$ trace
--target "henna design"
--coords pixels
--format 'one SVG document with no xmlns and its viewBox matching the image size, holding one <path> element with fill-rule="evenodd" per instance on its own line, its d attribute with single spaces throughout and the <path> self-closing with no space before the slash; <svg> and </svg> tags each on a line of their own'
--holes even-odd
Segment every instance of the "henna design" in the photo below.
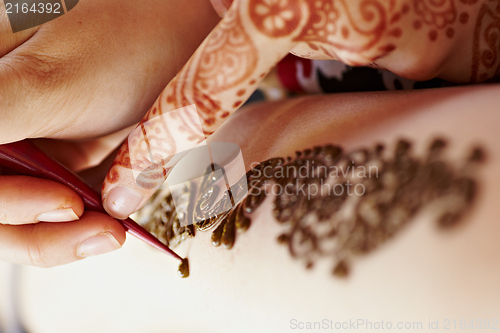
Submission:
<svg viewBox="0 0 500 333">
<path fill-rule="evenodd" d="M 260 32 L 270 37 L 281 37 L 291 35 L 298 27 L 300 23 L 302 15 L 300 8 L 293 0 L 251 0 L 249 3 L 249 14 L 254 24 Z"/>
<path fill-rule="evenodd" d="M 226 118 L 231 110 L 224 110 L 221 101 L 214 99 L 226 91 L 245 82 L 255 70 L 257 63 L 257 51 L 252 41 L 243 27 L 236 11 L 230 11 L 215 31 L 205 41 L 195 55 L 191 58 L 186 66 L 168 87 L 165 93 L 166 97 L 166 102 L 171 105 L 173 109 L 196 103 L 198 112 L 202 119 L 204 132 L 207 136 L 213 132 L 212 128 L 220 123 L 219 119 Z"/>
<path fill-rule="evenodd" d="M 469 6 L 482 6 L 476 23 L 472 72 L 470 78 L 472 82 L 482 81 L 499 74 L 498 46 L 499 12 L 489 9 L 488 5 L 498 0 L 355 0 L 238 0 L 212 33 L 205 40 L 176 77 L 169 84 L 141 123 L 147 133 L 147 138 L 139 133 L 130 140 L 131 147 L 124 149 L 110 171 L 102 191 L 106 193 L 106 186 L 120 182 L 122 170 L 149 168 L 141 181 L 144 188 L 151 189 L 168 173 L 168 157 L 178 152 L 183 140 L 196 143 L 204 139 L 195 132 L 199 125 L 199 119 L 190 115 L 178 116 L 176 130 L 182 134 L 182 139 L 171 133 L 167 123 L 148 124 L 148 121 L 174 110 L 194 104 L 201 119 L 205 138 L 214 132 L 234 110 L 241 106 L 270 69 L 275 64 L 290 51 L 300 56 L 319 58 L 338 59 L 352 66 L 372 65 L 379 58 L 397 50 L 399 40 L 404 37 L 404 22 L 410 20 L 415 28 L 432 41 L 437 41 L 441 35 L 451 39 L 457 35 L 456 24 L 467 24 L 471 14 L 462 8 Z M 152 151 L 158 155 L 152 162 L 150 156 L 135 157 L 130 164 L 129 151 Z"/>
<path fill-rule="evenodd" d="M 242 26 L 236 11 L 230 11 L 218 29 L 208 37 L 195 55 L 172 81 L 166 89 L 160 96 L 138 126 L 144 128 L 135 131 L 130 135 L 128 143 L 129 147 L 122 147 L 109 172 L 102 190 L 106 192 L 106 187 L 119 181 L 121 168 L 128 170 L 144 170 L 136 181 L 139 186 L 145 189 L 153 189 L 158 187 L 163 181 L 170 170 L 166 165 L 179 150 L 177 146 L 183 144 L 182 139 L 196 143 L 201 142 L 204 138 L 199 136 L 200 117 L 203 122 L 202 127 L 207 136 L 213 132 L 212 127 L 220 124 L 220 120 L 229 116 L 229 112 L 223 109 L 220 101 L 215 100 L 216 96 L 248 79 L 256 66 L 257 58 L 257 50 Z M 197 106 L 197 114 L 181 112 L 170 116 L 176 124 L 168 124 L 164 121 L 151 121 L 161 117 L 167 111 L 179 109 L 193 104 Z M 169 126 L 176 126 L 176 133 L 185 133 L 175 139 Z M 132 164 L 129 152 L 133 150 L 144 154 L 134 154 Z M 239 107 L 243 100 L 233 104 L 233 108 Z"/>
<path fill-rule="evenodd" d="M 500 47 L 500 0 L 498 3 L 497 10 L 493 10 L 486 4 L 482 5 L 478 16 L 474 34 L 472 68 L 470 82 L 477 82 L 484 81 L 493 77 L 498 77 L 500 74 L 500 61 L 499 57 Z"/>
<path fill-rule="evenodd" d="M 106 180 L 102 186 L 103 193 L 109 185 L 117 183 L 120 179 L 121 174 L 131 175 L 132 170 L 140 173 L 139 177 L 134 177 L 137 183 L 141 188 L 149 190 L 154 189 L 162 184 L 171 167 L 165 166 L 176 153 L 176 143 L 165 120 L 158 116 L 162 114 L 158 110 L 159 106 L 155 105 L 148 113 L 157 116 L 152 118 L 146 117 L 141 121 L 136 129 L 130 134 L 127 142 L 122 145 L 107 175 Z M 173 113 L 170 117 L 173 123 L 169 125 L 182 127 L 185 122 L 182 118 L 175 122 L 175 116 Z M 149 121 L 155 117 L 157 121 Z M 132 157 L 130 153 L 131 149 L 134 153 Z"/>
<path fill-rule="evenodd" d="M 464 12 L 462 13 L 461 13 L 459 17 L 459 21 L 463 24 L 466 24 L 467 23 L 469 18 L 469 14 Z"/>
<path fill-rule="evenodd" d="M 444 35 L 451 39 L 455 36 L 455 29 L 452 27 L 457 20 L 462 24 L 466 24 L 469 19 L 469 12 L 464 11 L 459 14 L 455 2 L 456 0 L 413 0 L 413 5 L 415 13 L 420 17 L 412 23 L 415 30 L 421 29 L 424 23 L 432 29 L 428 33 L 429 40 L 436 41 L 439 35 L 438 30 L 444 30 Z M 462 4 L 471 6 L 477 4 L 480 0 L 459 0 Z"/>
<path fill-rule="evenodd" d="M 347 50 L 351 52 L 361 52 L 369 49 L 375 45 L 381 38 L 386 28 L 387 13 L 383 5 L 377 1 L 365 1 L 360 4 L 359 12 L 365 23 L 372 23 L 373 27 L 363 28 L 363 24 L 357 23 L 352 14 L 352 5 L 348 5 L 345 1 L 338 1 L 340 5 L 336 6 L 334 1 L 310 1 L 310 10 L 313 14 L 303 31 L 295 40 L 304 42 L 308 42 L 310 47 L 314 50 L 320 49 L 322 44 L 342 50 Z M 362 43 L 357 42 L 356 44 L 349 43 L 349 38 L 354 36 L 363 38 L 368 37 L 368 40 Z M 339 30 L 337 27 L 341 16 L 346 18 L 348 22 L 344 21 L 340 31 L 342 38 L 338 38 L 337 34 Z M 328 52 L 325 47 L 324 51 Z"/>
<path fill-rule="evenodd" d="M 400 2 L 397 6 L 394 1 L 387 3 L 382 1 L 370 0 L 359 1 L 355 3 L 344 0 L 336 1 L 320 0 L 322 1 L 308 1 L 310 17 L 302 32 L 293 39 L 301 44 L 302 52 L 293 52 L 298 55 L 318 57 L 320 53 L 328 58 L 339 59 L 348 64 L 355 66 L 366 65 L 395 50 L 397 46 L 390 40 L 400 38 L 404 32 L 397 25 L 403 15 L 409 14 L 409 6 L 404 2 Z"/>
<path fill-rule="evenodd" d="M 422 27 L 422 21 L 433 28 L 442 29 L 447 28 L 445 34 L 450 40 L 455 34 L 455 30 L 450 26 L 456 21 L 457 11 L 455 7 L 454 0 L 415 0 L 414 5 L 416 14 L 418 14 L 422 19 L 414 22 L 414 28 L 418 30 Z M 438 37 L 438 30 L 433 29 L 428 32 L 428 39 L 435 42 Z M 463 19 L 462 15 L 460 19 Z M 465 13 L 461 13 L 463 14 L 468 15 Z"/>
<path fill-rule="evenodd" d="M 368 149 L 362 148 L 344 152 L 341 147 L 329 145 L 297 152 L 296 158 L 273 158 L 259 164 L 242 179 L 248 182 L 250 188 L 247 198 L 243 197 L 238 183 L 231 190 L 238 205 L 230 211 L 204 220 L 203 216 L 216 209 L 216 205 L 229 205 L 227 197 L 215 203 L 215 180 L 209 177 L 202 183 L 198 194 L 191 192 L 191 199 L 197 197 L 193 215 L 188 220 L 176 219 L 171 195 L 155 198 L 139 217 L 148 229 L 171 246 L 177 244 L 183 239 L 194 236 L 195 230 L 206 231 L 217 226 L 212 232 L 212 245 L 232 249 L 238 236 L 250 228 L 252 215 L 269 196 L 273 197 L 273 216 L 284 230 L 277 239 L 279 243 L 287 246 L 291 256 L 304 262 L 306 268 L 312 268 L 315 262 L 321 258 L 330 258 L 334 260 L 332 272 L 335 276 L 348 276 L 350 265 L 355 256 L 368 254 L 395 236 L 408 225 L 416 214 L 424 209 L 429 209 L 435 213 L 438 227 L 445 230 L 459 224 L 470 209 L 477 193 L 478 185 L 473 176 L 477 165 L 485 159 L 483 150 L 475 147 L 461 166 L 448 162 L 444 156 L 446 140 L 436 139 L 430 144 L 426 157 L 418 159 L 412 155 L 410 141 L 398 140 L 393 153 L 388 154 L 380 144 Z M 376 169 L 376 174 L 365 177 L 370 167 Z M 362 193 L 356 192 L 358 186 L 363 188 Z M 186 221 L 190 227 L 180 227 Z M 282 191 L 275 191 L 274 186 Z"/>
<path fill-rule="evenodd" d="M 420 16 L 423 21 L 428 25 L 436 27 L 438 29 L 442 29 L 454 23 L 456 19 L 457 13 L 454 2 L 454 0 L 414 0 L 414 9 L 416 14 Z"/>
</svg>

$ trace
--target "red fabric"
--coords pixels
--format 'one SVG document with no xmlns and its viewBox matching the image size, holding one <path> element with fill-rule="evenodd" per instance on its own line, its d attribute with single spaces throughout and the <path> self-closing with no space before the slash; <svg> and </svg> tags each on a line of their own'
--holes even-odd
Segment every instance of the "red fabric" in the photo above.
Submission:
<svg viewBox="0 0 500 333">
<path fill-rule="evenodd" d="M 277 73 L 280 81 L 283 85 L 288 91 L 297 93 L 301 93 L 305 92 L 298 81 L 297 74 L 297 63 L 302 63 L 305 78 L 306 77 L 310 77 L 312 73 L 312 67 L 311 60 L 297 57 L 289 53 L 282 61 L 278 63 L 277 68 Z"/>
</svg>

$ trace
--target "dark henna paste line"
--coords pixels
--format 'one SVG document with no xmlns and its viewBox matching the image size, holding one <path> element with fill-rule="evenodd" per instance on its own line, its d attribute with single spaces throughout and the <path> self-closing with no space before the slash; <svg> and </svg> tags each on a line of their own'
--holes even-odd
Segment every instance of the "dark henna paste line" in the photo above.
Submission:
<svg viewBox="0 0 500 333">
<path fill-rule="evenodd" d="M 477 193 L 478 186 L 473 173 L 485 158 L 482 148 L 474 148 L 462 164 L 452 163 L 445 158 L 446 140 L 436 138 L 428 148 L 426 156 L 419 158 L 412 155 L 410 141 L 399 139 L 392 153 L 385 151 L 383 144 L 344 152 L 341 147 L 329 145 L 297 152 L 294 158 L 273 158 L 258 164 L 240 181 L 249 183 L 249 192 L 246 198 L 239 183 L 233 186 L 231 191 L 237 206 L 216 217 L 212 212 L 232 207 L 227 190 L 216 203 L 220 191 L 216 177 L 209 175 L 200 186 L 199 195 L 185 188 L 186 200 L 196 201 L 192 217 L 176 216 L 171 194 L 163 198 L 154 198 L 148 209 L 154 213 L 142 217 L 146 228 L 169 246 L 174 246 L 187 238 L 195 235 L 195 230 L 203 231 L 212 230 L 212 245 L 231 249 L 239 236 L 250 228 L 252 213 L 256 211 L 269 195 L 274 199 L 272 213 L 276 221 L 282 225 L 283 231 L 276 241 L 288 247 L 291 256 L 304 262 L 306 268 L 312 268 L 319 258 L 330 258 L 333 262 L 332 274 L 341 277 L 349 275 L 351 263 L 356 256 L 370 253 L 400 232 L 425 208 L 435 213 L 438 227 L 443 230 L 457 226 L 471 208 Z M 302 187 L 320 189 L 316 193 L 300 191 Z M 349 185 L 352 193 L 359 185 L 364 189 L 362 193 L 349 194 Z M 366 177 L 366 171 L 376 167 L 377 174 Z M 282 189 L 281 193 L 273 192 L 274 187 Z"/>
</svg>

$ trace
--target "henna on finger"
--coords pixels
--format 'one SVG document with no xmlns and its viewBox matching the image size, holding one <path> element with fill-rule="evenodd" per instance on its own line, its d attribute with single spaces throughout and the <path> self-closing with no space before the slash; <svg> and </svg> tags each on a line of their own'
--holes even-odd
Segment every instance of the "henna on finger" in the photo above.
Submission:
<svg viewBox="0 0 500 333">
<path fill-rule="evenodd" d="M 348 64 L 358 66 L 380 64 L 404 77 L 427 78 L 439 75 L 455 77 L 458 81 L 465 77 L 473 81 L 484 80 L 495 76 L 499 70 L 496 51 L 496 21 L 491 8 L 497 3 L 490 0 L 443 0 L 439 1 L 419 0 L 395 0 L 389 1 L 371 0 L 341 1 L 323 0 L 272 1 L 266 0 L 237 0 L 214 30 L 205 40 L 178 74 L 165 89 L 140 124 L 143 128 L 135 132 L 121 150 L 102 187 L 104 201 L 113 188 L 123 185 L 135 192 L 134 204 L 123 210 L 123 216 L 139 209 L 161 184 L 170 171 L 173 157 L 187 147 L 193 147 L 215 131 L 227 118 L 247 100 L 272 67 L 291 51 L 298 55 L 311 58 L 338 59 Z M 488 35 L 485 48 L 481 42 L 474 41 L 475 48 L 473 68 L 462 65 L 471 59 L 454 59 L 452 50 L 471 35 L 467 24 L 471 16 L 478 16 L 478 26 L 482 27 L 484 19 L 493 21 L 485 33 L 476 32 L 476 36 Z M 195 107 L 196 113 L 189 112 L 164 120 L 169 112 Z M 134 173 L 147 171 L 147 177 L 138 180 Z M 112 208 L 108 207 L 108 212 L 115 216 Z M 143 156 L 135 156 L 135 152 L 142 152 Z M 477 52 L 483 52 L 479 60 Z M 471 46 L 465 53 L 473 51 Z"/>
<path fill-rule="evenodd" d="M 150 196 L 161 184 L 171 169 L 170 163 L 175 154 L 182 153 L 182 147 L 194 147 L 207 136 L 214 132 L 234 110 L 240 107 L 251 94 L 270 69 L 296 44 L 290 35 L 278 39 L 265 36 L 249 29 L 248 16 L 244 9 L 249 0 L 243 0 L 231 7 L 227 14 L 197 50 L 188 62 L 162 93 L 139 125 L 143 129 L 134 132 L 121 149 L 107 176 L 102 189 L 105 206 L 110 214 L 117 215 L 111 206 L 114 201 L 105 202 L 111 190 L 120 185 L 124 185 L 135 190 L 136 197 L 143 196 L 141 202 L 134 202 L 134 207 L 127 207 L 122 215 L 129 214 L 141 207 Z M 147 170 L 154 165 L 158 166 L 145 178 L 141 178 L 138 183 L 134 172 Z M 142 156 L 135 156 L 133 152 L 151 152 Z M 306 9 L 303 1 L 296 3 L 302 10 Z M 169 116 L 170 112 L 179 110 L 178 115 Z M 197 112 L 183 112 L 189 109 Z M 172 131 L 178 133 L 173 136 Z"/>
<path fill-rule="evenodd" d="M 177 214 L 172 195 L 167 191 L 152 199 L 146 208 L 138 214 L 139 222 L 166 244 L 173 247 L 200 232 L 211 231 L 212 245 L 232 249 L 245 232 L 250 232 L 254 218 L 261 227 L 270 221 L 264 211 L 257 219 L 255 212 L 264 209 L 263 204 L 268 197 L 272 201 L 270 214 L 281 229 L 276 241 L 288 248 L 289 255 L 310 269 L 321 260 L 332 260 L 332 274 L 337 277 L 347 277 L 357 257 L 371 254 L 394 238 L 423 216 L 435 221 L 437 229 L 442 232 L 459 227 L 465 220 L 477 199 L 480 188 L 476 173 L 486 157 L 483 147 L 477 146 L 470 149 L 460 161 L 454 161 L 446 155 L 447 140 L 438 137 L 432 140 L 423 156 L 412 152 L 412 141 L 403 138 L 394 143 L 394 147 L 387 148 L 382 143 L 346 151 L 339 146 L 328 145 L 297 151 L 296 156 L 286 158 L 276 157 L 257 164 L 243 177 L 250 187 L 247 197 L 239 197 L 238 185 L 231 189 L 239 204 L 222 214 L 214 215 L 218 205 L 224 205 L 224 196 L 216 203 L 216 181 L 210 179 L 202 184 L 198 193 L 191 191 L 185 200 L 196 202 L 190 221 L 182 221 Z M 214 199 L 207 205 L 207 196 Z M 204 220 L 202 216 L 213 216 Z"/>
</svg>

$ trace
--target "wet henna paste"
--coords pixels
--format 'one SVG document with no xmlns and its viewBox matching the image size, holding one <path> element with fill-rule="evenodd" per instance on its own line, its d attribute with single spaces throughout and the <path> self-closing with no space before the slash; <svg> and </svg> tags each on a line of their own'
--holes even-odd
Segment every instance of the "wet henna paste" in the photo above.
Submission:
<svg viewBox="0 0 500 333">
<path fill-rule="evenodd" d="M 227 212 L 216 216 L 209 213 L 221 205 L 228 208 L 232 207 L 228 190 L 216 203 L 216 197 L 220 190 L 215 184 L 217 179 L 209 176 L 204 180 L 194 198 L 186 194 L 186 201 L 195 202 L 191 216 L 177 216 L 171 194 L 156 203 L 153 208 L 153 213 L 146 217 L 145 227 L 169 246 L 174 246 L 186 238 L 194 236 L 196 229 L 200 231 L 212 230 L 212 244 L 230 249 L 234 246 L 237 236 L 247 231 L 251 226 L 251 215 L 269 195 L 274 198 L 272 215 L 284 228 L 277 241 L 287 247 L 291 256 L 304 262 L 307 269 L 311 268 L 319 258 L 333 258 L 332 274 L 341 278 L 348 275 L 353 258 L 358 255 L 368 254 L 400 232 L 421 210 L 429 209 L 435 214 L 438 227 L 443 230 L 457 226 L 471 207 L 477 194 L 477 183 L 473 175 L 477 165 L 485 159 L 483 150 L 475 147 L 460 166 L 445 158 L 446 140 L 436 138 L 428 148 L 425 157 L 421 158 L 412 155 L 410 141 L 399 140 L 391 154 L 381 145 L 344 152 L 341 147 L 328 145 L 298 152 L 294 158 L 273 158 L 259 164 L 247 173 L 244 180 L 248 182 L 248 195 L 244 198 L 242 188 L 238 183 L 231 188 L 231 195 L 238 204 Z M 185 194 L 190 193 L 186 187 Z"/>
</svg>

